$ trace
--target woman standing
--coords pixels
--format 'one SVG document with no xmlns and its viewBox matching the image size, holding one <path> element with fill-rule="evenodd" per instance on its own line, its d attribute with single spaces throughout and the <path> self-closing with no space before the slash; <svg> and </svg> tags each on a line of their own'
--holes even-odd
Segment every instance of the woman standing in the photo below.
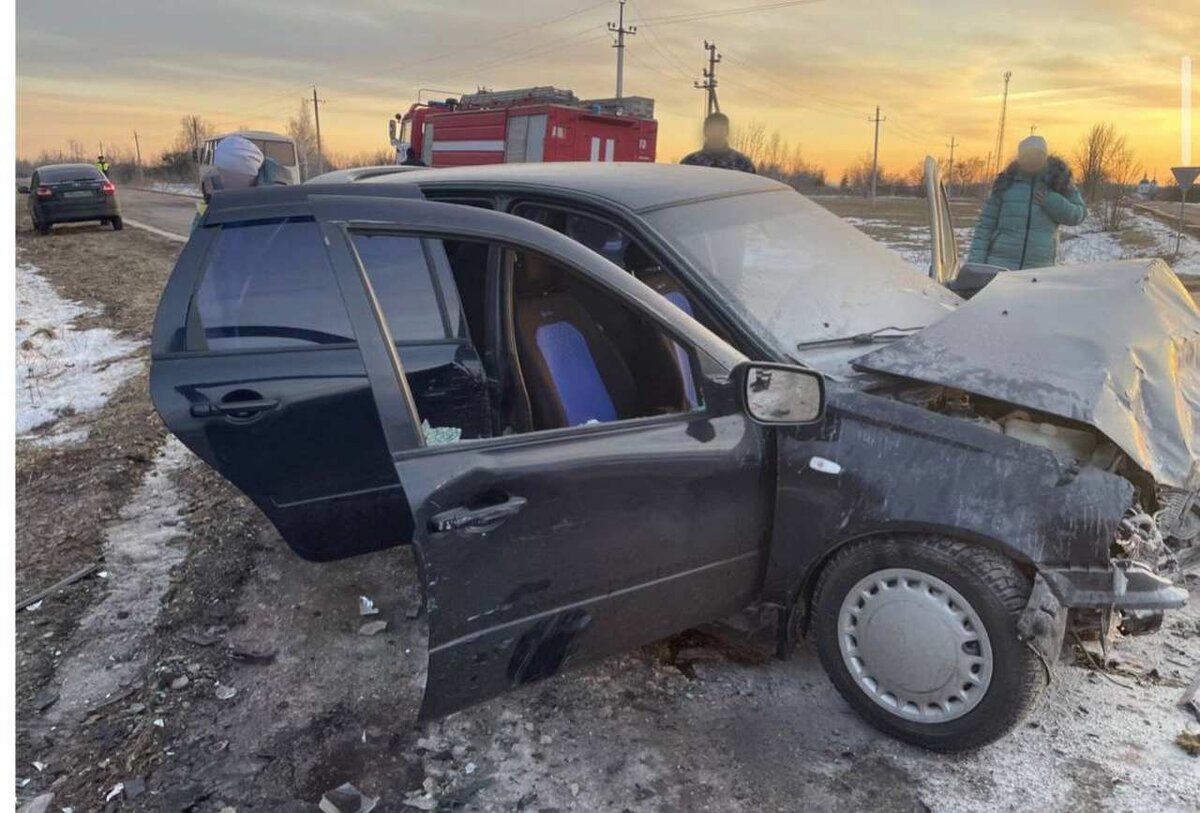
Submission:
<svg viewBox="0 0 1200 813">
<path fill-rule="evenodd" d="M 1056 156 L 1049 156 L 1045 139 L 1040 136 L 1032 135 L 1019 142 L 1017 159 L 997 176 L 976 226 L 968 257 L 968 263 L 994 265 L 1012 270 L 1055 265 L 1059 240 L 1058 227 L 1064 225 L 1078 225 L 1085 218 L 1087 210 L 1078 190 L 1072 182 L 1072 173 L 1065 161 Z"/>
</svg>

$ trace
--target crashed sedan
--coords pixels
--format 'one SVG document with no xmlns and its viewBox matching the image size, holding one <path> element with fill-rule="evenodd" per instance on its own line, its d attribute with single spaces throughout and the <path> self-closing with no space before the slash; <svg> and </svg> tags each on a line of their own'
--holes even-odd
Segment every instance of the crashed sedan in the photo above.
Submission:
<svg viewBox="0 0 1200 813">
<path fill-rule="evenodd" d="M 253 500 L 300 556 L 329 561 L 411 542 L 423 584 L 430 639 L 423 717 L 441 716 L 572 666 L 747 610 L 770 618 L 781 657 L 809 633 L 834 684 L 860 715 L 893 736 L 939 751 L 974 748 L 1010 731 L 1045 686 L 1069 624 L 1146 629 L 1188 595 L 1156 571 L 1197 534 L 1197 409 L 1200 404 L 1200 313 L 1165 263 L 1140 261 L 1000 274 L 967 303 L 946 287 L 953 274 L 935 247 L 932 279 L 787 186 L 744 173 L 664 165 L 535 164 L 464 168 L 216 194 L 162 293 L 153 336 L 150 391 L 170 431 Z"/>
</svg>

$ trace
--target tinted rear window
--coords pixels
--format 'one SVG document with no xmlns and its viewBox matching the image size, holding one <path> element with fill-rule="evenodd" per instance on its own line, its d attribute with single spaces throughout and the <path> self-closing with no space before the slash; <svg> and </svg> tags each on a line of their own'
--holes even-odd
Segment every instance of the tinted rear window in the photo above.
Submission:
<svg viewBox="0 0 1200 813">
<path fill-rule="evenodd" d="M 96 167 L 88 165 L 73 165 L 69 166 L 47 167 L 37 170 L 40 183 L 53 183 L 80 180 L 103 180 L 104 176 Z"/>
<path fill-rule="evenodd" d="M 354 334 L 318 226 L 312 221 L 296 220 L 223 225 L 206 261 L 206 266 L 194 304 L 209 350 L 237 350 L 306 347 L 354 342 Z"/>
</svg>

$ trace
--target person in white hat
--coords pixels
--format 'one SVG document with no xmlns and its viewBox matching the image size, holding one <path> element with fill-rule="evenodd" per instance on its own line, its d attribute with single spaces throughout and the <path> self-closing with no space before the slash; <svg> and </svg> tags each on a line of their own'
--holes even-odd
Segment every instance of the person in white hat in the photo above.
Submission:
<svg viewBox="0 0 1200 813">
<path fill-rule="evenodd" d="M 201 183 L 202 202 L 197 205 L 197 215 L 193 223 L 193 229 L 206 209 L 213 191 L 241 189 L 259 186 L 285 185 L 289 182 L 287 174 L 278 163 L 264 156 L 260 148 L 247 138 L 239 135 L 232 135 L 219 140 L 213 151 L 213 171 L 203 177 Z"/>
<path fill-rule="evenodd" d="M 1055 265 L 1059 241 L 1058 230 L 1061 225 L 1078 225 L 1086 217 L 1087 209 L 1077 187 L 1072 182 L 1071 169 L 1063 159 L 1049 154 L 1046 139 L 1037 135 L 1032 135 L 1019 142 L 1017 158 L 996 178 L 976 226 L 968 257 L 968 263 L 995 265 L 1011 270 Z"/>
</svg>

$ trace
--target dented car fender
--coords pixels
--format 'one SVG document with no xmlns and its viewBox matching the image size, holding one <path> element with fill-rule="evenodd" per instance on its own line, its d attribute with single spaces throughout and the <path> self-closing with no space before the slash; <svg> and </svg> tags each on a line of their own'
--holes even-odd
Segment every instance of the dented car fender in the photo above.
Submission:
<svg viewBox="0 0 1200 813">
<path fill-rule="evenodd" d="M 777 434 L 778 492 L 763 600 L 790 608 L 805 591 L 824 562 L 838 547 L 874 535 L 935 534 L 986 545 L 1022 563 L 1035 566 L 1106 566 L 1119 522 L 1133 499 L 1133 486 L 1122 478 L 1096 469 L 1081 468 L 1045 449 L 1026 444 L 974 424 L 838 386 L 831 386 L 827 418 L 822 425 L 781 430 Z"/>
</svg>

